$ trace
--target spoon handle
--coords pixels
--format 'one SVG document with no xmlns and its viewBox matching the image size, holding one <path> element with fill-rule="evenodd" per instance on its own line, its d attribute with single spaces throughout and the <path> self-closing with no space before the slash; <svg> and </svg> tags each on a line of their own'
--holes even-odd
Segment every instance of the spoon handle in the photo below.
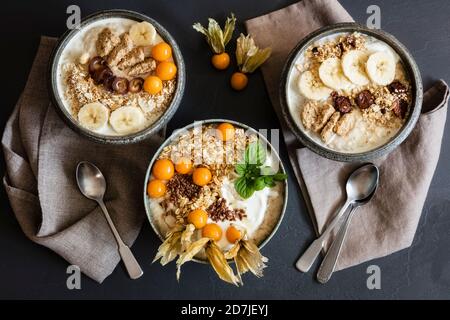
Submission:
<svg viewBox="0 0 450 320">
<path fill-rule="evenodd" d="M 320 237 L 315 240 L 302 255 L 299 259 L 296 264 L 296 268 L 300 271 L 304 272 L 308 272 L 317 257 L 320 253 L 329 234 L 332 231 L 348 208 L 351 202 L 347 199 L 345 203 L 340 210 L 335 216 L 331 222 L 330 222 L 325 230 Z"/>
<path fill-rule="evenodd" d="M 123 261 L 131 279 L 136 279 L 142 276 L 143 272 L 140 266 L 129 247 L 124 243 L 119 234 L 113 222 L 103 201 L 101 200 L 98 202 L 112 231 L 118 245 L 120 255 Z"/>
<path fill-rule="evenodd" d="M 354 206 L 345 218 L 345 222 L 341 226 L 337 235 L 320 266 L 317 275 L 317 280 L 323 284 L 329 281 L 334 271 L 343 245 L 350 222 L 354 212 L 358 207 Z"/>
</svg>

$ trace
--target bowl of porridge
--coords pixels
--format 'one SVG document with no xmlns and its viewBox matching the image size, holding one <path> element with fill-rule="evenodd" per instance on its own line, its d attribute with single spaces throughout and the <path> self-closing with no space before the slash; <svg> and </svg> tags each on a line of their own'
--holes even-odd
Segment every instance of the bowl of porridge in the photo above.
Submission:
<svg viewBox="0 0 450 320">
<path fill-rule="evenodd" d="M 103 143 L 122 144 L 133 143 L 149 137 L 163 127 L 171 118 L 179 106 L 185 88 L 185 67 L 181 53 L 174 39 L 163 26 L 151 18 L 136 12 L 125 10 L 108 10 L 93 14 L 83 19 L 78 29 L 68 30 L 60 39 L 52 55 L 49 71 L 49 91 L 54 105 L 59 114 L 73 130 L 93 140 Z"/>
<path fill-rule="evenodd" d="M 411 54 L 395 37 L 379 30 L 372 30 L 354 23 L 343 23 L 326 27 L 312 33 L 294 48 L 285 65 L 280 86 L 280 100 L 284 117 L 297 138 L 311 150 L 327 158 L 340 161 L 367 161 L 387 154 L 404 141 L 414 128 L 421 111 L 423 89 L 419 70 Z"/>
<path fill-rule="evenodd" d="M 266 139 L 255 130 L 243 124 L 228 120 L 217 119 L 196 122 L 174 132 L 160 148 L 150 162 L 145 179 L 144 194 L 144 203 L 148 218 L 154 230 L 163 242 L 154 258 L 164 265 L 175 259 L 178 269 L 189 260 L 211 264 L 221 279 L 234 284 L 242 284 L 241 275 L 248 270 L 260 277 L 268 260 L 258 252 L 269 241 L 281 222 L 286 208 L 288 192 L 285 170 L 277 153 Z M 228 262 L 235 262 L 237 277 Z"/>
</svg>

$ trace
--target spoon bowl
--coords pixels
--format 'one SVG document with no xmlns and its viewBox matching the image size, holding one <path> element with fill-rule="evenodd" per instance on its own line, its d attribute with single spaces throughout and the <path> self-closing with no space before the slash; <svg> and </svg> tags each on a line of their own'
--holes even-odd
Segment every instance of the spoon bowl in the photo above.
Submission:
<svg viewBox="0 0 450 320">
<path fill-rule="evenodd" d="M 103 198 L 106 190 L 106 181 L 103 175 L 99 169 L 93 164 L 89 162 L 84 161 L 77 164 L 76 174 L 76 178 L 78 186 L 83 195 L 92 200 L 96 201 Z"/>
<path fill-rule="evenodd" d="M 350 176 L 347 181 L 346 186 L 347 197 L 354 202 L 359 202 L 369 200 L 378 186 L 379 174 L 379 170 L 375 165 L 371 164 L 366 164 L 359 168 L 354 171 Z"/>
</svg>

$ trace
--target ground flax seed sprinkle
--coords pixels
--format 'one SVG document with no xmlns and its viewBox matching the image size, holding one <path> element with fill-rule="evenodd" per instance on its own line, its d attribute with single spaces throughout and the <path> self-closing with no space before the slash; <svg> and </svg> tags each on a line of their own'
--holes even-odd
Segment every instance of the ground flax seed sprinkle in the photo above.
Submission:
<svg viewBox="0 0 450 320">
<path fill-rule="evenodd" d="M 246 217 L 246 212 L 242 209 L 233 209 L 229 208 L 224 198 L 219 198 L 209 207 L 205 210 L 208 212 L 210 218 L 215 222 L 229 220 L 229 221 L 242 220 L 242 218 Z"/>
</svg>

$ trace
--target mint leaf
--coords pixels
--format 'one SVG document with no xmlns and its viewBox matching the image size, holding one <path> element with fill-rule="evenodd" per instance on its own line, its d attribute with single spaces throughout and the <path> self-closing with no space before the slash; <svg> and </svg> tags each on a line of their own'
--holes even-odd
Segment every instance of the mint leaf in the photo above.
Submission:
<svg viewBox="0 0 450 320">
<path fill-rule="evenodd" d="M 247 199 L 251 197 L 255 191 L 259 191 L 267 187 L 273 187 L 276 185 L 276 181 L 282 181 L 287 179 L 287 175 L 283 173 L 275 173 L 274 169 L 269 166 L 261 167 L 265 161 L 267 156 L 265 147 L 259 140 L 248 145 L 244 154 L 244 163 L 237 164 L 235 167 L 235 171 L 240 177 L 235 181 L 234 186 L 236 191 L 243 199 Z"/>
<path fill-rule="evenodd" d="M 258 166 L 254 164 L 251 164 L 247 165 L 247 171 L 248 177 L 255 178 L 259 176 L 260 175 L 260 171 Z"/>
<path fill-rule="evenodd" d="M 266 158 L 266 151 L 263 145 L 258 141 L 250 144 L 247 148 L 245 152 L 245 156 L 244 156 L 246 164 L 254 164 L 258 166 L 260 166 L 265 162 Z"/>
<path fill-rule="evenodd" d="M 239 177 L 235 182 L 235 189 L 237 192 L 242 198 L 247 199 L 251 197 L 255 190 L 254 188 L 253 181 L 244 177 Z"/>
<path fill-rule="evenodd" d="M 265 176 L 264 178 L 264 182 L 267 187 L 274 187 L 275 185 L 275 184 L 274 180 L 272 176 Z"/>
<path fill-rule="evenodd" d="M 280 173 L 276 173 L 278 174 L 273 175 L 273 179 L 276 181 L 283 181 L 287 179 L 287 174 Z"/>
<path fill-rule="evenodd" d="M 255 179 L 253 183 L 255 191 L 259 191 L 265 188 L 266 186 L 264 179 L 264 177 L 259 177 Z"/>
<path fill-rule="evenodd" d="M 238 175 L 242 176 L 246 173 L 247 169 L 247 165 L 245 164 L 238 164 L 235 166 L 235 170 Z"/>
</svg>

